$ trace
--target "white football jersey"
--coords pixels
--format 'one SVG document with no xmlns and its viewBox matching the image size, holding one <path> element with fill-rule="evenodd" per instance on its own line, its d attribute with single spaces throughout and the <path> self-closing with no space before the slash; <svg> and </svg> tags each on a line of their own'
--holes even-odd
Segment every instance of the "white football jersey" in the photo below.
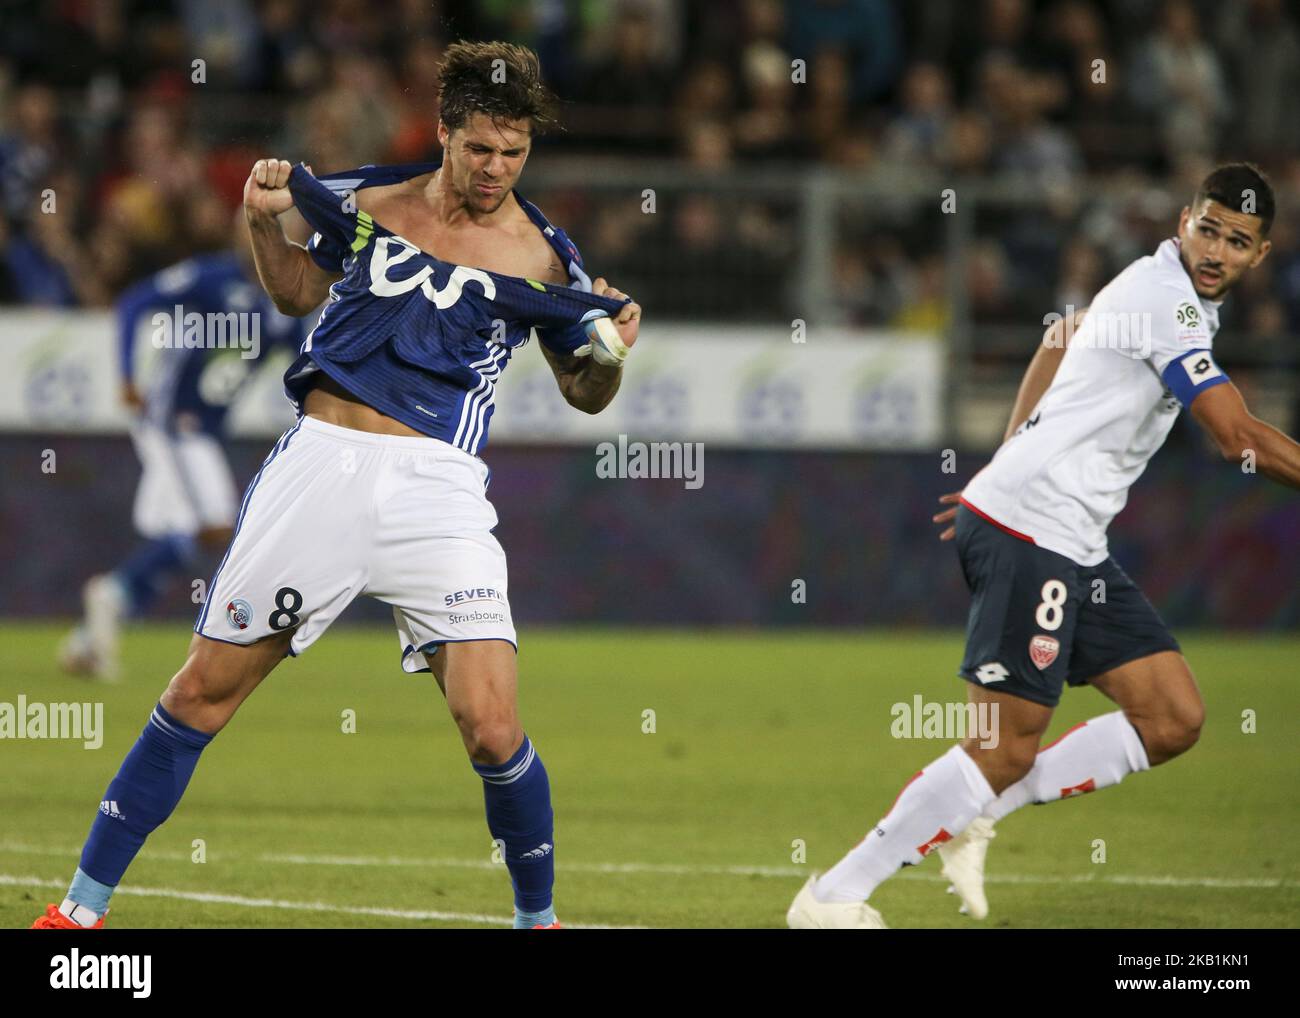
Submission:
<svg viewBox="0 0 1300 1018">
<path fill-rule="evenodd" d="M 1062 358 L 1054 380 L 1024 424 L 997 451 L 992 461 L 972 479 L 963 492 L 963 502 L 991 522 L 1088 567 L 1108 558 L 1106 530 L 1126 503 L 1128 491 L 1166 438 L 1182 405 L 1189 405 L 1203 389 L 1228 381 L 1211 354 L 1220 303 L 1199 296 L 1181 262 L 1177 238 L 1164 241 L 1153 255 L 1135 260 L 1097 294 Z"/>
</svg>

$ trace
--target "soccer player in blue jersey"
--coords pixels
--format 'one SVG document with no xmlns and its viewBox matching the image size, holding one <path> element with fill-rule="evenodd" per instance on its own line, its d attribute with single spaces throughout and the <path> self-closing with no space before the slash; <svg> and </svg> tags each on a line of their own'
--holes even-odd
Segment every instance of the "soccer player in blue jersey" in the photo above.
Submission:
<svg viewBox="0 0 1300 1018">
<path fill-rule="evenodd" d="M 65 639 L 58 657 L 69 672 L 111 681 L 118 673 L 118 633 L 122 621 L 142 614 L 157 597 L 165 581 L 196 565 L 201 551 L 219 552 L 230 540 L 238 506 L 238 493 L 222 445 L 229 406 L 256 369 L 261 355 L 274 346 L 300 346 L 305 333 L 302 320 L 280 313 L 260 286 L 250 247 L 246 216 L 241 211 L 234 222 L 229 251 L 191 257 L 139 282 L 123 293 L 116 303 L 122 400 L 136 416 L 130 433 L 143 469 L 133 508 L 134 525 L 144 540 L 113 571 L 92 577 L 83 588 L 84 620 Z M 185 319 L 206 323 L 204 329 L 190 331 L 200 342 L 185 342 Z M 141 349 L 153 355 L 148 367 L 136 363 Z"/>
<path fill-rule="evenodd" d="M 555 839 L 547 774 L 516 713 L 516 652 L 503 553 L 492 532 L 497 517 L 486 497 L 488 469 L 479 457 L 491 421 L 494 384 L 513 352 L 536 335 L 567 402 L 588 413 L 600 412 L 619 388 L 622 363 L 637 336 L 641 309 L 624 294 L 585 274 L 577 248 L 515 189 L 535 132 L 552 121 L 553 99 L 543 85 L 535 53 L 499 42 L 448 46 L 440 72 L 440 165 L 367 167 L 317 180 L 306 167 L 272 159 L 258 161 L 245 186 L 245 203 L 259 276 L 278 309 L 299 316 L 329 301 L 285 379 L 302 416 L 276 444 L 245 495 L 231 544 L 211 583 L 186 663 L 174 676 L 102 800 L 66 899 L 37 920 L 47 929 L 100 926 L 113 890 L 145 839 L 173 811 L 206 744 L 226 725 L 240 704 L 285 656 L 303 653 L 357 594 L 368 594 L 393 606 L 404 670 L 432 670 L 483 785 L 489 831 L 502 845 L 514 888 L 516 928 L 556 927 L 552 895 Z M 317 232 L 306 250 L 286 240 L 276 217 L 293 206 Z"/>
</svg>

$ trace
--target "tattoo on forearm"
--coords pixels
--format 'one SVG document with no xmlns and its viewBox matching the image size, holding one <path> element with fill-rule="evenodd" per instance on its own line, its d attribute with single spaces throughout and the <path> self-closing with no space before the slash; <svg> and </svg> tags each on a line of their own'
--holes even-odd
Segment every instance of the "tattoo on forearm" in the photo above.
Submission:
<svg viewBox="0 0 1300 1018">
<path fill-rule="evenodd" d="M 567 384 L 564 394 L 571 405 L 588 412 L 594 413 L 606 407 L 618 390 L 622 376 L 622 368 L 602 365 L 591 358 L 576 359 L 572 369 L 566 376 Z"/>
</svg>

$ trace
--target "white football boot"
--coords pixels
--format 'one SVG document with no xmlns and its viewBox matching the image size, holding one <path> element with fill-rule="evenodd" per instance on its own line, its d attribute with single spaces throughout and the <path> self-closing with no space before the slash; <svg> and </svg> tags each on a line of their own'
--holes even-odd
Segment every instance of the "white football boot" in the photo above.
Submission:
<svg viewBox="0 0 1300 1018">
<path fill-rule="evenodd" d="M 99 680 L 113 682 L 118 676 L 118 640 L 121 621 L 125 613 L 127 598 L 120 582 L 112 574 L 100 574 L 89 579 L 83 588 L 83 601 L 85 616 L 85 632 L 93 660 L 93 674 Z"/>
<path fill-rule="evenodd" d="M 865 902 L 843 903 L 822 903 L 815 898 L 812 890 L 817 878 L 816 873 L 809 878 L 796 897 L 787 912 L 787 923 L 790 929 L 888 929 L 878 911 Z"/>
<path fill-rule="evenodd" d="M 952 882 L 947 892 L 957 894 L 963 903 L 959 911 L 976 919 L 984 919 L 988 913 L 988 905 L 984 889 L 984 868 L 989 841 L 996 836 L 993 820 L 980 816 L 975 818 L 959 836 L 939 846 L 938 851 L 943 863 L 941 874 Z"/>
</svg>

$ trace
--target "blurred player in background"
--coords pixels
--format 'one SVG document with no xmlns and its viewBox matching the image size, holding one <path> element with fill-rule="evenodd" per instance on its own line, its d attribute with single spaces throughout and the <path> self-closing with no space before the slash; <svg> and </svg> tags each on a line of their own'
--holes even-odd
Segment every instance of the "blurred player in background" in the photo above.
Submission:
<svg viewBox="0 0 1300 1018">
<path fill-rule="evenodd" d="M 1211 353 L 1220 305 L 1229 290 L 1268 255 L 1275 204 L 1271 185 L 1255 166 L 1240 163 L 1221 166 L 1208 176 L 1179 218 L 1177 235 L 1133 263 L 1099 291 L 1077 328 L 1054 324 L 1025 374 L 1002 447 L 961 493 L 940 500 L 955 507 L 935 515 L 945 540 L 954 537 L 972 599 L 962 674 L 972 702 L 998 705 L 998 738 L 992 747 L 970 737 L 912 777 L 874 830 L 826 874 L 808 880 L 787 912 L 791 927 L 884 928 L 882 916 L 866 901 L 882 881 L 937 848 L 965 912 L 979 919 L 987 914 L 983 866 L 996 821 L 1025 804 L 1050 802 L 1101 789 L 1182 754 L 1198 741 L 1205 705 L 1177 643 L 1147 598 L 1109 555 L 1105 531 L 1185 406 L 1213 438 L 1227 461 L 1300 489 L 1300 444 L 1252 414 Z M 1065 685 L 1092 685 L 1122 708 L 1076 726 L 1046 748 L 1038 746 Z"/>
<path fill-rule="evenodd" d="M 111 681 L 119 674 L 118 635 L 122 621 L 144 614 L 171 578 L 193 572 L 203 551 L 219 552 L 230 540 L 238 506 L 238 492 L 223 447 L 227 414 L 234 397 L 255 372 L 261 356 L 273 346 L 300 346 L 305 332 L 300 319 L 280 313 L 259 285 L 245 216 L 241 208 L 236 214 L 228 251 L 193 257 L 161 271 L 129 288 L 116 303 L 122 400 L 135 416 L 130 433 L 143 469 L 133 508 L 133 524 L 144 540 L 115 570 L 92 577 L 83 588 L 84 620 L 64 639 L 59 662 L 69 671 Z M 232 325 L 227 337 L 233 339 L 235 316 L 246 315 L 256 323 L 256 348 L 187 346 L 182 342 L 184 322 L 175 322 L 178 309 L 181 315 L 221 316 Z M 169 345 L 142 342 L 142 326 Z M 151 320 L 161 313 L 168 324 L 155 327 Z M 137 363 L 143 351 L 153 356 L 148 364 Z"/>
<path fill-rule="evenodd" d="M 259 276 L 279 309 L 300 316 L 330 300 L 284 379 L 302 417 L 276 444 L 244 498 L 231 544 L 211 583 L 186 663 L 174 677 L 103 798 L 66 899 L 36 921 L 45 929 L 101 926 L 113 890 L 147 837 L 176 808 L 203 748 L 285 655 L 304 653 L 356 596 L 366 593 L 392 605 L 404 672 L 433 671 L 483 786 L 489 831 L 502 845 L 514 888 L 516 928 L 553 928 L 554 833 L 548 776 L 516 713 L 516 639 L 508 602 L 505 556 L 493 533 L 498 517 L 486 497 L 488 469 L 478 455 L 486 443 L 496 381 L 514 351 L 536 335 L 566 401 L 589 414 L 603 410 L 620 386 L 622 365 L 639 329 L 640 308 L 622 293 L 586 276 L 576 247 L 515 189 L 536 131 L 551 122 L 553 103 L 533 51 L 497 42 L 448 46 L 439 76 L 441 165 L 367 166 L 317 180 L 306 167 L 272 159 L 256 162 L 243 194 Z M 276 217 L 294 206 L 317 232 L 306 249 L 287 240 Z"/>
</svg>

